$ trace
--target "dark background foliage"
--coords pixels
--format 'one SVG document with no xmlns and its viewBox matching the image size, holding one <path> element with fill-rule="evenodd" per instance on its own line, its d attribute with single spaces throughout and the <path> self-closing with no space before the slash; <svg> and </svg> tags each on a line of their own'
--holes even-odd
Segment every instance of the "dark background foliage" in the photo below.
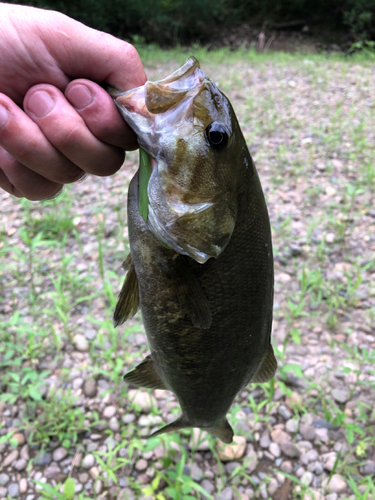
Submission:
<svg viewBox="0 0 375 500">
<path fill-rule="evenodd" d="M 88 25 L 124 38 L 136 35 L 143 37 L 147 42 L 157 42 L 162 44 L 189 43 L 198 41 L 203 42 L 208 41 L 213 30 L 221 26 L 230 27 L 246 22 L 251 25 L 262 26 L 287 27 L 289 22 L 292 26 L 307 24 L 311 27 L 319 26 L 328 29 L 346 31 L 353 42 L 375 39 L 375 0 L 77 0 L 73 2 L 66 0 L 39 0 L 21 1 L 17 0 L 12 3 L 20 3 L 58 10 Z"/>
</svg>

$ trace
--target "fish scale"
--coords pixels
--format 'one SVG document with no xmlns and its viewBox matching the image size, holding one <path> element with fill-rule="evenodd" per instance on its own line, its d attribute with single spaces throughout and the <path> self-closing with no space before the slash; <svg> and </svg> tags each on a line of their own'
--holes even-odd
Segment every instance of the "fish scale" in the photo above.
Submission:
<svg viewBox="0 0 375 500">
<path fill-rule="evenodd" d="M 149 206 L 157 223 L 140 215 L 139 192 L 143 192 L 138 171 L 131 182 L 128 195 L 128 219 L 131 262 L 114 315 L 115 324 L 123 323 L 140 306 L 151 353 L 141 364 L 125 376 L 125 380 L 136 386 L 172 390 L 181 405 L 181 416 L 154 434 L 192 427 L 204 429 L 228 443 L 232 441 L 233 431 L 225 416 L 237 395 L 248 382 L 263 382 L 272 378 L 277 366 L 271 344 L 273 289 L 273 263 L 270 224 L 264 197 L 256 169 L 229 101 L 202 72 L 195 58 L 189 58 L 183 67 L 166 79 L 128 92 L 115 94 L 115 101 L 125 119 L 137 134 L 140 145 L 152 159 L 153 170 L 148 180 Z M 168 124 L 168 136 L 164 138 L 161 130 L 154 134 L 155 105 L 163 115 L 163 122 Z M 185 127 L 176 126 L 177 133 L 171 136 L 168 115 L 174 120 L 191 118 L 192 123 Z M 158 94 L 148 98 L 153 107 L 147 116 L 147 89 Z M 175 77 L 181 96 L 169 93 Z M 181 155 L 181 140 L 185 146 Z"/>
</svg>

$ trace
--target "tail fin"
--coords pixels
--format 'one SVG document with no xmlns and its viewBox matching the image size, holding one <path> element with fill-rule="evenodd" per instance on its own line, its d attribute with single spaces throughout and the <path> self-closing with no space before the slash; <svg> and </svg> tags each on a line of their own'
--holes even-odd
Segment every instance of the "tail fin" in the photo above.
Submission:
<svg viewBox="0 0 375 500">
<path fill-rule="evenodd" d="M 202 430 L 206 430 L 214 436 L 218 438 L 226 444 L 230 444 L 233 440 L 233 430 L 225 417 L 219 427 L 206 428 L 202 428 Z M 182 415 L 175 421 L 165 426 L 151 434 L 149 437 L 154 437 L 167 432 L 174 432 L 184 428 L 189 428 L 193 426 L 187 422 Z"/>
<path fill-rule="evenodd" d="M 223 442 L 227 444 L 229 444 L 233 441 L 233 437 L 234 433 L 232 428 L 228 422 L 226 418 L 224 418 L 220 426 L 218 427 L 210 428 L 206 430 L 219 439 Z"/>
</svg>

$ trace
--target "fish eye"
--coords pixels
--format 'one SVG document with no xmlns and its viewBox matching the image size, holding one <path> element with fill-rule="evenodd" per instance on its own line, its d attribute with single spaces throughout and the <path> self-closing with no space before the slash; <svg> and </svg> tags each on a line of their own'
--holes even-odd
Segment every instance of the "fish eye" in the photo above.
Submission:
<svg viewBox="0 0 375 500">
<path fill-rule="evenodd" d="M 225 148 L 228 142 L 228 134 L 224 127 L 219 123 L 214 122 L 206 127 L 205 134 L 207 139 L 209 143 L 215 150 L 219 151 Z"/>
</svg>

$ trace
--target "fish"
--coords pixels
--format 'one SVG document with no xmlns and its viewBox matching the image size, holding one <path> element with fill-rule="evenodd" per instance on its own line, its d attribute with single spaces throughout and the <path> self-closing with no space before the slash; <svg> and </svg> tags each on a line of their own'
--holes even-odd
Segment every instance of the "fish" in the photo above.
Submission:
<svg viewBox="0 0 375 500">
<path fill-rule="evenodd" d="M 226 416 L 236 396 L 248 384 L 272 380 L 277 367 L 271 341 L 274 277 L 271 232 L 267 207 L 258 174 L 230 101 L 202 71 L 196 58 L 190 56 L 183 66 L 164 79 L 124 92 L 113 90 L 109 91 L 123 118 L 136 133 L 140 149 L 140 167 L 130 183 L 128 194 L 128 225 L 130 252 L 124 264 L 127 274 L 112 318 L 115 326 L 122 324 L 140 309 L 151 353 L 136 367 L 124 376 L 125 381 L 137 387 L 171 390 L 178 400 L 182 413 L 177 419 L 154 432 L 152 436 L 194 427 L 207 431 L 225 443 L 232 443 L 234 432 Z"/>
</svg>

